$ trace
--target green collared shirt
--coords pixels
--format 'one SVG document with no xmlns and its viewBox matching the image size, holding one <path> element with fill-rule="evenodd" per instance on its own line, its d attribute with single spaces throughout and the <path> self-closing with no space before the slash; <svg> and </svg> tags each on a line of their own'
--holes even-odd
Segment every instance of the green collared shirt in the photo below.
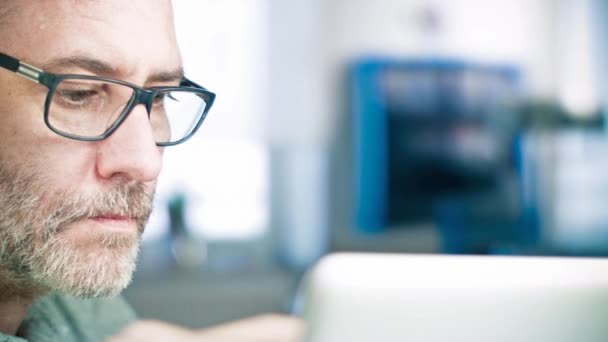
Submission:
<svg viewBox="0 0 608 342">
<path fill-rule="evenodd" d="M 0 342 L 23 342 L 27 341 L 36 342 L 58 341 L 65 342 L 77 342 L 102 341 L 106 338 L 117 333 L 136 318 L 134 311 L 121 297 L 94 299 L 80 299 L 54 294 L 39 299 L 30 309 L 20 327 L 17 336 L 9 336 L 0 333 Z"/>
</svg>

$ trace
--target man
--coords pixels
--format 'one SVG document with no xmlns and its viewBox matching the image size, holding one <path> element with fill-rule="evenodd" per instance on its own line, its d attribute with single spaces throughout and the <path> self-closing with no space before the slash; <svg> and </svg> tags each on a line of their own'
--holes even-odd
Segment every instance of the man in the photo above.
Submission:
<svg viewBox="0 0 608 342">
<path fill-rule="evenodd" d="M 181 340 L 198 336 L 230 338 L 235 326 L 202 332 L 193 332 L 161 323 L 144 322 L 126 327 L 135 320 L 134 312 L 116 296 L 129 282 L 135 263 L 140 236 L 150 213 L 156 180 L 161 168 L 163 148 L 186 141 L 200 125 L 213 102 L 214 94 L 185 78 L 174 32 L 170 0 L 58 0 L 32 1 L 0 0 L 0 341 L 99 341 L 123 331 L 114 339 Z M 236 325 L 238 331 L 248 330 L 277 320 L 265 319 Z"/>
</svg>

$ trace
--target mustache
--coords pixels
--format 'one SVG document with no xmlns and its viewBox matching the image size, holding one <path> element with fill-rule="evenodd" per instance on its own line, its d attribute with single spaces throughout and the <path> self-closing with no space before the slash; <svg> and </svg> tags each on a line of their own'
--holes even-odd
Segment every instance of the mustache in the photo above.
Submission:
<svg viewBox="0 0 608 342">
<path fill-rule="evenodd" d="M 146 223 L 151 213 L 153 205 L 153 193 L 147 193 L 144 183 L 136 183 L 132 185 L 119 184 L 106 191 L 91 195 L 82 196 L 68 195 L 55 196 L 55 199 L 61 199 L 61 203 L 51 208 L 51 212 L 47 215 L 48 219 L 42 238 L 46 241 L 50 239 L 63 231 L 71 224 L 93 217 L 110 217 L 114 216 L 123 217 L 134 219 L 137 223 L 139 233 L 141 234 Z"/>
</svg>

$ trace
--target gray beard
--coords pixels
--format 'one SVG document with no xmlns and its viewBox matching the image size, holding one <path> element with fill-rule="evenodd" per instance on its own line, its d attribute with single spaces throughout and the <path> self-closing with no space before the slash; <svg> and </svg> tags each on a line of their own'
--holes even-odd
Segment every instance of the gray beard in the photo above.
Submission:
<svg viewBox="0 0 608 342">
<path fill-rule="evenodd" d="M 102 193 L 87 197 L 65 192 L 48 190 L 49 186 L 43 182 L 42 178 L 22 167 L 14 171 L 0 165 L 0 278 L 5 293 L 35 293 L 53 291 L 73 296 L 90 298 L 116 295 L 129 284 L 136 264 L 141 234 L 152 210 L 152 196 L 146 192 L 143 184 L 139 183 L 134 186 L 118 184 Z M 66 238 L 62 233 L 73 223 L 104 214 L 127 216 L 136 218 L 138 230 L 129 232 L 113 232 L 94 230 L 88 232 L 96 244 L 94 249 L 79 247 L 77 243 Z"/>
</svg>

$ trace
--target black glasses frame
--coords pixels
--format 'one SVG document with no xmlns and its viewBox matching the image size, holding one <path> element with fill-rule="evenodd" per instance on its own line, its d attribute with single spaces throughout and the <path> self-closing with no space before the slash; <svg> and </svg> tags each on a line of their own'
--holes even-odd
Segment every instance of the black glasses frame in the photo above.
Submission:
<svg viewBox="0 0 608 342">
<path fill-rule="evenodd" d="M 187 140 L 193 136 L 200 127 L 207 115 L 215 99 L 216 95 L 203 87 L 185 78 L 182 79 L 179 87 L 155 87 L 146 89 L 136 85 L 119 80 L 89 75 L 55 74 L 46 72 L 38 68 L 23 62 L 6 54 L 0 53 L 0 67 L 14 72 L 32 81 L 36 82 L 45 86 L 49 89 L 47 95 L 44 106 L 44 122 L 50 130 L 61 136 L 75 140 L 86 141 L 99 141 L 108 138 L 125 120 L 131 112 L 134 107 L 142 103 L 145 106 L 149 117 L 154 99 L 160 92 L 175 91 L 182 91 L 195 93 L 206 102 L 206 106 L 198 121 L 189 133 L 184 137 L 179 140 L 172 142 L 155 142 L 157 146 L 171 146 L 179 144 Z M 130 87 L 134 90 L 134 94 L 125 108 L 114 123 L 101 135 L 94 137 L 86 137 L 67 133 L 57 129 L 50 124 L 49 119 L 49 110 L 52 98 L 59 83 L 67 79 L 96 80 Z"/>
</svg>

